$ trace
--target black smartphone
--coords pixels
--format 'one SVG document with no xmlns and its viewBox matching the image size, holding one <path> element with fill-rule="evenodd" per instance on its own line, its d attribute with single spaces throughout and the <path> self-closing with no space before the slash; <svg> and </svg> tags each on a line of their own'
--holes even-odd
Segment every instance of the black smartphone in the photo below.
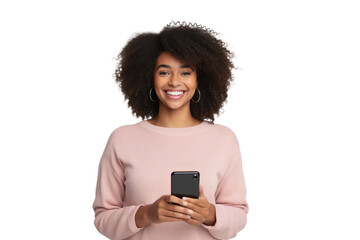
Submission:
<svg viewBox="0 0 360 240">
<path fill-rule="evenodd" d="M 199 191 L 200 173 L 197 171 L 173 171 L 171 175 L 171 194 L 180 198 L 184 197 L 197 198 L 199 197 Z"/>
</svg>

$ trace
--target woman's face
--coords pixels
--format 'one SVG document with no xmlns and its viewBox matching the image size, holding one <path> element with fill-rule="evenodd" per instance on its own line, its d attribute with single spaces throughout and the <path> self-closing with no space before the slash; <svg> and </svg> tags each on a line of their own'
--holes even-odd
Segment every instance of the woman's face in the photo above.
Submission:
<svg viewBox="0 0 360 240">
<path fill-rule="evenodd" d="M 168 109 L 175 110 L 188 108 L 190 112 L 190 103 L 191 99 L 194 95 L 197 87 L 197 76 L 195 67 L 185 63 L 181 62 L 175 58 L 168 52 L 162 52 L 158 57 L 154 71 L 154 87 L 157 95 L 159 99 L 159 108 L 164 107 Z"/>
</svg>

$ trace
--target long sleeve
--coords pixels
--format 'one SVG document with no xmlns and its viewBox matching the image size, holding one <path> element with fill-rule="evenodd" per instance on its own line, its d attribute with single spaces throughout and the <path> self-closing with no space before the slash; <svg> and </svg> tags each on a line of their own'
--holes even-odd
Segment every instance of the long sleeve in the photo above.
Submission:
<svg viewBox="0 0 360 240">
<path fill-rule="evenodd" d="M 143 229 L 137 227 L 135 221 L 135 215 L 138 209 L 142 205 L 136 205 L 123 207 L 124 197 L 124 169 L 122 164 L 116 155 L 116 152 L 114 148 L 114 133 L 110 135 L 110 136 L 100 161 L 98 175 L 95 200 L 93 204 L 93 208 L 95 212 L 95 219 L 94 223 L 98 231 L 110 239 L 118 240 L 127 238 L 133 235 Z"/>
<path fill-rule="evenodd" d="M 153 125 L 144 120 L 136 124 L 122 126 L 114 130 L 110 135 L 99 164 L 95 201 L 92 206 L 95 212 L 95 226 L 100 233 L 113 240 L 139 240 L 170 239 L 174 240 L 185 239 L 209 240 L 233 238 L 245 225 L 248 208 L 245 198 L 246 192 L 239 146 L 234 131 L 222 125 L 209 123 L 205 121 L 199 125 L 183 128 L 167 128 Z M 214 226 L 207 226 L 203 224 L 199 226 L 194 226 L 181 221 L 156 224 L 150 224 L 142 228 L 136 227 L 135 215 L 140 206 L 151 204 L 160 197 L 171 193 L 171 172 L 184 170 L 196 170 L 200 172 L 205 195 L 215 207 L 216 213 L 216 221 Z"/>
<path fill-rule="evenodd" d="M 242 165 L 242 160 L 239 145 L 235 135 L 233 135 L 234 141 L 233 139 L 234 144 L 230 156 L 230 160 L 228 164 L 227 169 L 223 177 L 218 186 L 215 196 L 216 222 L 214 226 L 208 226 L 203 224 L 202 226 L 206 228 L 212 236 L 218 239 L 227 239 L 235 237 L 237 233 L 245 227 L 247 219 L 246 215 L 248 212 L 248 205 L 246 201 L 246 189 Z"/>
</svg>

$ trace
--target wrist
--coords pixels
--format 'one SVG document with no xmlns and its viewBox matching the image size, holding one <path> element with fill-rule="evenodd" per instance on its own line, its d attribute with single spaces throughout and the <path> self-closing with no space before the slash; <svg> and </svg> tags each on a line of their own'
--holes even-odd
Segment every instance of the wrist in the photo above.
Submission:
<svg viewBox="0 0 360 240">
<path fill-rule="evenodd" d="M 149 211 L 150 205 L 145 205 L 144 208 L 144 218 L 146 225 L 150 224 L 151 222 L 150 216 L 149 215 Z"/>
<path fill-rule="evenodd" d="M 212 204 L 211 203 L 210 210 L 210 215 L 208 219 L 204 222 L 204 224 L 210 226 L 214 226 L 216 222 L 216 210 L 214 205 Z"/>
<path fill-rule="evenodd" d="M 138 228 L 142 228 L 150 224 L 151 223 L 148 212 L 149 206 L 150 205 L 147 205 L 139 207 L 135 215 L 135 221 Z"/>
</svg>

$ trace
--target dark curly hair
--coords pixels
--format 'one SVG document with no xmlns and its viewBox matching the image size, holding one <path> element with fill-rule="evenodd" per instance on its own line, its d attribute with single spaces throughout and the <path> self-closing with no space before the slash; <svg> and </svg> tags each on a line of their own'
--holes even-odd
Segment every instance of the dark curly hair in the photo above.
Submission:
<svg viewBox="0 0 360 240">
<path fill-rule="evenodd" d="M 230 85 L 233 80 L 232 70 L 234 67 L 232 60 L 234 54 L 227 49 L 227 45 L 222 41 L 216 37 L 217 33 L 212 30 L 197 24 L 181 22 L 172 22 L 166 26 L 158 33 L 144 33 L 138 34 L 129 41 L 119 54 L 117 60 L 119 61 L 115 72 L 116 81 L 121 89 L 134 115 L 143 119 L 150 117 L 155 117 L 158 113 L 160 103 L 151 101 L 149 97 L 149 93 L 153 86 L 154 80 L 154 70 L 158 56 L 164 51 L 168 52 L 182 62 L 195 66 L 197 74 L 198 89 L 201 91 L 201 98 L 199 102 L 195 103 L 191 101 L 190 106 L 191 115 L 195 118 L 201 121 L 208 119 L 213 123 L 215 114 L 219 115 L 219 111 L 223 106 L 227 99 L 227 92 Z M 196 95 L 193 99 L 199 99 Z"/>
</svg>

